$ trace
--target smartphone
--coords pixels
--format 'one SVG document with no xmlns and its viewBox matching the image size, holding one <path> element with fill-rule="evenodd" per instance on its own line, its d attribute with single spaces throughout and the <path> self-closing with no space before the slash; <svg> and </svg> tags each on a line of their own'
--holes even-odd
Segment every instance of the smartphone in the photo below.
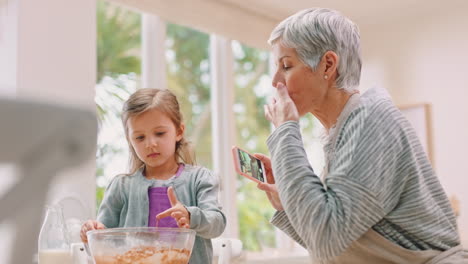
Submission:
<svg viewBox="0 0 468 264">
<path fill-rule="evenodd" d="M 266 182 L 265 170 L 264 165 L 261 161 L 246 151 L 235 146 L 233 146 L 232 151 L 234 163 L 235 170 L 241 175 L 247 178 L 256 182 Z"/>
</svg>

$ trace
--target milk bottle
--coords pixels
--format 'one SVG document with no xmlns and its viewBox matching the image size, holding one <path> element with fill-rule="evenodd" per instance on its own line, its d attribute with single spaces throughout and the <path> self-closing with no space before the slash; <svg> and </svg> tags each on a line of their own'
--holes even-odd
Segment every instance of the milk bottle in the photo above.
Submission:
<svg viewBox="0 0 468 264">
<path fill-rule="evenodd" d="M 52 250 L 39 250 L 38 258 L 39 262 L 39 264 L 73 264 L 73 259 L 69 250 L 59 250 L 61 249 L 56 250 L 50 249 Z"/>
<path fill-rule="evenodd" d="M 73 264 L 73 260 L 71 254 L 68 234 L 63 215 L 62 208 L 57 205 L 52 206 L 47 206 L 46 216 L 39 235 L 38 244 L 38 258 L 39 264 Z"/>
</svg>

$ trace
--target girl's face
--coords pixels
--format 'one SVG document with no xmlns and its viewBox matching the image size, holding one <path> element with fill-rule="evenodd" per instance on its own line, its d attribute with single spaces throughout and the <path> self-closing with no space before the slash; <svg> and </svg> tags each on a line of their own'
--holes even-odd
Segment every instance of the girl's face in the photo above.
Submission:
<svg viewBox="0 0 468 264">
<path fill-rule="evenodd" d="M 156 168 L 163 168 L 172 169 L 177 162 L 175 157 L 176 143 L 182 139 L 183 135 L 183 127 L 177 129 L 171 119 L 164 113 L 156 109 L 151 109 L 137 116 L 131 117 L 128 121 L 128 131 L 131 144 L 140 160 L 144 162 L 147 167 Z"/>
<path fill-rule="evenodd" d="M 281 82 L 287 87 L 288 93 L 296 106 L 300 116 L 312 111 L 313 107 L 319 105 L 326 94 L 326 87 L 323 81 L 323 73 L 320 77 L 320 71 L 321 63 L 315 72 L 300 60 L 295 49 L 286 47 L 279 42 L 278 42 L 272 46 L 277 69 L 273 77 L 272 84 L 276 88 L 279 82 Z"/>
</svg>

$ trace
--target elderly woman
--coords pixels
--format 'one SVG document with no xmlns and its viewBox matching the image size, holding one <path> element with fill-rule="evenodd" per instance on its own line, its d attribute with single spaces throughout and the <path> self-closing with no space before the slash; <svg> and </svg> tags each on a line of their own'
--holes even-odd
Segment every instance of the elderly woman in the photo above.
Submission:
<svg viewBox="0 0 468 264">
<path fill-rule="evenodd" d="M 259 184 L 259 188 L 266 192 L 273 206 L 278 209 L 271 222 L 308 250 L 314 263 L 378 264 L 395 263 L 468 263 L 468 253 L 461 248 L 454 215 L 449 202 L 412 127 L 384 93 L 375 89 L 360 95 L 358 91 L 361 69 L 360 40 L 357 25 L 334 10 L 317 8 L 304 10 L 286 19 L 274 29 L 269 40 L 273 50 L 277 67 L 272 83 L 278 94 L 271 104 L 265 106 L 265 116 L 276 128 L 267 141 L 272 159 L 260 154 L 256 155 L 265 163 L 269 184 Z M 326 164 L 321 180 L 316 174 L 307 159 L 300 133 L 299 118 L 310 111 L 326 128 L 328 141 L 325 145 Z"/>
</svg>

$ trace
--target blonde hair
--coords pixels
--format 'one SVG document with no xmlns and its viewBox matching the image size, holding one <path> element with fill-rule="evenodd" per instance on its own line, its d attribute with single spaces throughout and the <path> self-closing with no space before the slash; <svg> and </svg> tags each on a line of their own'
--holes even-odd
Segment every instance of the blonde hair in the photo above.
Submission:
<svg viewBox="0 0 468 264">
<path fill-rule="evenodd" d="M 133 117 L 137 116 L 151 109 L 156 109 L 166 114 L 171 120 L 175 126 L 177 131 L 180 131 L 183 121 L 183 117 L 176 97 L 170 90 L 154 89 L 146 88 L 144 89 L 140 89 L 131 95 L 128 100 L 124 103 L 122 113 L 122 121 L 129 148 L 130 155 L 129 158 L 129 166 L 130 170 L 129 174 L 133 174 L 144 165 L 144 162 L 139 159 L 131 143 L 129 135 L 128 120 Z M 194 155 L 189 142 L 183 137 L 176 144 L 175 154 L 177 161 L 192 165 L 196 164 Z"/>
</svg>

